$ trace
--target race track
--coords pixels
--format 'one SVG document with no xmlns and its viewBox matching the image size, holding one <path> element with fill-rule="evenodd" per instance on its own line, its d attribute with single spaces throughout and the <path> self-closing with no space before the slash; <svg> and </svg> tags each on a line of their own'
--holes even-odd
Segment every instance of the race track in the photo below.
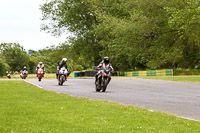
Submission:
<svg viewBox="0 0 200 133">
<path fill-rule="evenodd" d="M 40 82 L 35 79 L 27 79 L 26 81 L 34 84 L 47 90 L 68 94 L 72 96 L 85 97 L 91 99 L 111 101 L 129 105 L 138 106 L 146 108 L 150 110 L 154 110 L 164 112 L 166 112 L 170 114 L 174 114 L 179 116 L 200 121 L 200 84 L 194 83 L 189 83 L 169 81 L 155 80 L 146 79 L 128 78 L 113 78 L 107 88 L 106 92 L 95 92 L 94 78 L 88 79 L 82 79 L 76 78 L 78 79 L 69 79 L 65 82 L 63 86 L 58 86 L 57 79 L 44 79 Z"/>
</svg>

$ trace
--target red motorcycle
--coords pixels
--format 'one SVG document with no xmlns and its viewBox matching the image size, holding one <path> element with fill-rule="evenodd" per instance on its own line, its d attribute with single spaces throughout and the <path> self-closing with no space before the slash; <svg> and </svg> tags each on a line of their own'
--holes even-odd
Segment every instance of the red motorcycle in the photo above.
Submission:
<svg viewBox="0 0 200 133">
<path fill-rule="evenodd" d="M 106 67 L 102 69 L 100 74 L 98 76 L 96 83 L 95 82 L 96 87 L 96 91 L 99 92 L 102 90 L 102 92 L 105 92 L 108 84 L 110 80 L 111 77 L 109 76 L 111 76 L 110 71 L 111 70 L 107 67 Z"/>
<path fill-rule="evenodd" d="M 42 77 L 43 77 L 44 71 L 42 68 L 39 68 L 37 71 L 37 76 L 39 81 L 41 81 Z"/>
</svg>

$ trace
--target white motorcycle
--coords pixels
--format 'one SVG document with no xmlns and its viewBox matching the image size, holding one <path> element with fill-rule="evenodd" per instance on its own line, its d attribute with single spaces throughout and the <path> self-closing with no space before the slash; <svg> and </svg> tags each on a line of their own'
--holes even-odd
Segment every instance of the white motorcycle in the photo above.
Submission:
<svg viewBox="0 0 200 133">
<path fill-rule="evenodd" d="M 9 78 L 7 79 L 11 79 L 11 77 L 10 73 L 8 73 L 5 75 Z"/>
<path fill-rule="evenodd" d="M 58 85 L 63 85 L 63 84 L 67 79 L 68 70 L 64 67 L 63 67 L 59 70 L 58 79 Z"/>
<path fill-rule="evenodd" d="M 26 79 L 28 75 L 28 71 L 25 70 L 20 73 L 20 77 L 23 79 Z"/>
</svg>

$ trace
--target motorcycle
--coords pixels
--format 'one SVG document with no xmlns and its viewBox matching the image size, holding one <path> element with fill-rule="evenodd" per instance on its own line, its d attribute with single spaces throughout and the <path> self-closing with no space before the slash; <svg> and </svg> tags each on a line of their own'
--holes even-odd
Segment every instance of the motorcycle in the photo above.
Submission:
<svg viewBox="0 0 200 133">
<path fill-rule="evenodd" d="M 11 77 L 10 73 L 8 73 L 5 75 L 9 78 L 7 79 L 11 79 Z"/>
<path fill-rule="evenodd" d="M 63 85 L 63 84 L 67 79 L 68 70 L 64 67 L 63 67 L 59 70 L 58 79 L 58 85 Z"/>
<path fill-rule="evenodd" d="M 110 73 L 110 68 L 106 67 L 105 67 L 100 71 L 102 72 L 98 75 L 97 80 L 95 83 L 97 93 L 98 91 L 99 93 L 102 89 L 102 92 L 105 92 L 108 84 L 110 80 L 111 76 L 110 78 L 111 74 Z"/>
<path fill-rule="evenodd" d="M 20 73 L 20 77 L 23 79 L 26 79 L 28 75 L 28 71 L 25 70 Z"/>
<path fill-rule="evenodd" d="M 38 82 L 39 80 L 40 82 L 43 76 L 44 72 L 42 68 L 39 68 L 37 71 Z"/>
</svg>

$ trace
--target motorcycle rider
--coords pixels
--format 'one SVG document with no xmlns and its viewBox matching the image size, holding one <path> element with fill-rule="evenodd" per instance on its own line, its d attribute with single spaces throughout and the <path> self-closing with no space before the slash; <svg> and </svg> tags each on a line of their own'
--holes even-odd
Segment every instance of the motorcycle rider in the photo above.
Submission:
<svg viewBox="0 0 200 133">
<path fill-rule="evenodd" d="M 44 77 L 45 72 L 45 68 L 43 62 L 39 62 L 39 63 L 36 68 L 36 73 L 37 75 L 38 69 L 42 68 L 40 69 L 43 69 L 43 73 L 44 71 L 43 76 Z"/>
<path fill-rule="evenodd" d="M 28 70 L 25 65 L 24 67 L 20 72 L 20 74 L 21 78 L 24 72 L 25 69 L 28 75 Z"/>
<path fill-rule="evenodd" d="M 99 70 L 97 74 L 96 73 L 96 77 L 95 84 L 97 80 L 98 77 L 99 79 L 100 75 L 102 75 L 102 71 L 99 69 L 106 67 L 107 66 L 110 70 L 111 72 L 114 71 L 113 67 L 112 66 L 109 62 L 109 56 L 108 58 L 107 56 L 103 58 L 105 59 L 101 62 L 100 63 L 97 67 L 97 70 Z M 111 79 L 111 78 L 110 76 L 108 82 L 109 83 Z"/>
<path fill-rule="evenodd" d="M 8 70 L 7 72 L 6 70 L 6 77 L 9 73 Z"/>
<path fill-rule="evenodd" d="M 67 78 L 70 74 L 70 72 L 67 66 L 67 58 L 63 58 L 58 64 L 57 69 L 56 77 L 58 80 L 58 75 L 61 68 L 64 67 L 65 67 L 66 70 L 67 68 L 68 73 L 67 74 Z"/>
<path fill-rule="evenodd" d="M 28 72 L 28 70 L 25 65 L 24 68 L 23 67 L 22 72 L 25 70 Z"/>
<path fill-rule="evenodd" d="M 10 74 L 7 70 L 6 72 L 6 76 L 9 78 L 10 78 Z"/>
</svg>

